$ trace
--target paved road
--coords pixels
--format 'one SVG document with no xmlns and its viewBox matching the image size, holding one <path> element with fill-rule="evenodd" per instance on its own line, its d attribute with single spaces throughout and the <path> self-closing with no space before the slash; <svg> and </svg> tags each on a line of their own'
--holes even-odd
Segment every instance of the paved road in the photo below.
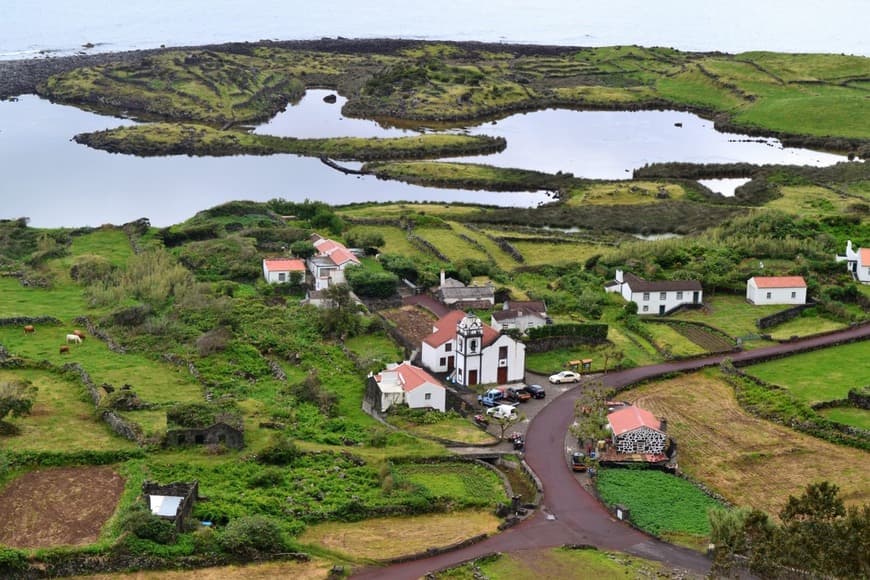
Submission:
<svg viewBox="0 0 870 580">
<path fill-rule="evenodd" d="M 369 568 L 354 574 L 355 578 L 400 579 L 419 578 L 427 573 L 493 552 L 512 552 L 529 548 L 544 548 L 577 543 L 590 544 L 606 549 L 618 550 L 666 563 L 693 573 L 704 574 L 709 570 L 709 560 L 699 553 L 656 540 L 615 519 L 588 493 L 581 487 L 566 464 L 565 451 L 565 433 L 573 419 L 574 402 L 580 393 L 580 388 L 574 388 L 555 399 L 540 412 L 529 425 L 526 435 L 526 460 L 541 480 L 544 490 L 542 507 L 537 514 L 510 530 L 463 549 L 429 558 L 383 568 Z M 619 387 L 672 372 L 687 371 L 718 364 L 727 356 L 736 361 L 749 361 L 775 354 L 791 354 L 849 340 L 870 338 L 870 325 L 863 325 L 829 335 L 747 351 L 692 360 L 659 364 L 612 373 L 604 377 L 604 382 L 611 387 Z"/>
</svg>

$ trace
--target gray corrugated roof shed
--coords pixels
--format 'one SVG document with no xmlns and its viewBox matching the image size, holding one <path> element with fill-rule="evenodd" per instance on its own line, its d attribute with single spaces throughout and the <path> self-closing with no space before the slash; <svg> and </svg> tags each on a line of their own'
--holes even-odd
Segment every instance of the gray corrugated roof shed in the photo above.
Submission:
<svg viewBox="0 0 870 580">
<path fill-rule="evenodd" d="M 149 505 L 153 514 L 164 517 L 176 517 L 180 505 L 184 498 L 179 496 L 149 495 Z"/>
</svg>

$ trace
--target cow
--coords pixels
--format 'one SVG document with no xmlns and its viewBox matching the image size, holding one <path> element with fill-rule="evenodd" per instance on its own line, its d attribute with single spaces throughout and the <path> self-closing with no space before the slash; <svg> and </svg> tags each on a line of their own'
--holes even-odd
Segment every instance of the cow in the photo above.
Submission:
<svg viewBox="0 0 870 580">
<path fill-rule="evenodd" d="M 23 327 L 24 333 L 24 334 L 28 334 L 35 333 L 35 327 L 32 325 L 26 325 Z"/>
<path fill-rule="evenodd" d="M 77 329 L 75 330 L 73 330 L 72 333 L 73 334 L 84 340 L 86 337 L 85 333 Z"/>
<path fill-rule="evenodd" d="M 75 334 L 67 334 L 66 337 L 66 341 L 69 345 L 69 343 L 80 344 L 82 343 L 82 338 Z"/>
<path fill-rule="evenodd" d="M 70 352 L 70 347 L 65 345 L 59 347 L 59 354 L 69 354 Z"/>
</svg>

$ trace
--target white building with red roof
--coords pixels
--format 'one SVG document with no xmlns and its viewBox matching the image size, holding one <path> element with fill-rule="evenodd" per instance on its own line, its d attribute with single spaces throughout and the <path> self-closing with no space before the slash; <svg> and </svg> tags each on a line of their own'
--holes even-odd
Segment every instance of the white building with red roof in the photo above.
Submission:
<svg viewBox="0 0 870 580">
<path fill-rule="evenodd" d="M 659 455 L 664 453 L 667 437 L 664 426 L 651 412 L 632 405 L 627 405 L 607 415 L 608 427 L 612 433 L 613 443 L 619 453 L 628 454 L 640 454 Z"/>
<path fill-rule="evenodd" d="M 525 348 L 524 344 L 498 332 L 481 321 L 479 317 L 457 310 L 449 313 L 437 321 L 433 326 L 433 333 L 423 339 L 421 353 L 423 366 L 434 372 L 449 373 L 449 378 L 455 382 L 467 386 L 479 384 L 504 384 L 524 380 Z"/>
<path fill-rule="evenodd" d="M 295 273 L 300 274 L 303 281 L 306 269 L 304 261 L 298 259 L 290 259 L 282 258 L 268 259 L 263 259 L 263 274 L 266 281 L 271 284 L 276 283 L 286 283 L 291 281 L 291 274 Z"/>
<path fill-rule="evenodd" d="M 746 300 L 755 305 L 773 305 L 777 304 L 790 305 L 800 305 L 806 303 L 807 286 L 803 276 L 786 276 L 764 277 L 757 276 L 748 279 L 746 289 Z"/>
<path fill-rule="evenodd" d="M 853 249 L 851 239 L 847 243 L 845 255 L 836 257 L 837 262 L 841 262 L 845 261 L 847 265 L 847 270 L 855 279 L 863 284 L 870 284 L 870 248 L 859 248 L 857 251 Z"/>
<path fill-rule="evenodd" d="M 311 239 L 317 253 L 308 259 L 308 267 L 312 274 L 314 281 L 314 291 L 324 290 L 331 285 L 345 283 L 346 279 L 344 274 L 347 267 L 351 266 L 360 265 L 360 260 L 341 243 L 314 234 Z"/>
<path fill-rule="evenodd" d="M 375 375 L 369 375 L 369 380 L 362 408 L 368 412 L 386 413 L 393 405 L 407 404 L 411 408 L 429 408 L 444 412 L 446 408 L 446 390 L 440 382 L 424 370 L 406 361 L 400 364 L 391 364 L 383 371 Z"/>
</svg>

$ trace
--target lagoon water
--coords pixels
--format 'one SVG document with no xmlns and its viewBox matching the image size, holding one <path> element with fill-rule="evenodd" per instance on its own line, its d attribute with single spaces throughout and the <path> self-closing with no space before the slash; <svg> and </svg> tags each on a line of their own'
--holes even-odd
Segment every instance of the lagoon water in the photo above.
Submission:
<svg viewBox="0 0 870 580">
<path fill-rule="evenodd" d="M 267 39 L 315 39 L 323 37 L 374 38 L 380 37 L 594 46 L 629 44 L 675 47 L 682 50 L 738 52 L 756 50 L 791 52 L 827 52 L 870 55 L 870 37 L 867 33 L 870 5 L 866 0 L 731 0 L 727 2 L 706 2 L 695 0 L 589 0 L 443 0 L 435 2 L 332 0 L 325 2 L 274 0 L 131 0 L 110 2 L 105 0 L 4 0 L 0 5 L 0 58 L 26 58 L 47 50 L 49 54 L 71 54 L 90 42 L 92 52 Z"/>
<path fill-rule="evenodd" d="M 32 225 L 40 227 L 99 225 L 148 217 L 154 225 L 165 226 L 185 220 L 198 211 L 234 199 L 266 200 L 278 197 L 300 201 L 309 197 L 337 205 L 365 201 L 430 200 L 528 207 L 552 200 L 546 192 L 484 192 L 420 187 L 363 176 L 343 175 L 315 159 L 288 155 L 207 158 L 181 156 L 145 158 L 101 152 L 70 141 L 75 134 L 118 126 L 132 121 L 103 116 L 26 95 L 15 102 L 0 102 L 0 161 L 2 168 L 0 218 L 30 217 Z M 466 132 L 505 136 L 509 144 L 505 151 L 495 155 L 454 159 L 460 162 L 477 162 L 551 172 L 562 171 L 589 178 L 630 179 L 631 170 L 656 161 L 685 161 L 701 163 L 739 162 L 829 165 L 846 159 L 841 156 L 801 149 L 782 148 L 777 140 L 748 138 L 714 131 L 711 122 L 691 114 L 673 111 L 616 112 L 544 110 L 467 128 Z M 297 137 L 332 136 L 398 136 L 414 132 L 382 127 L 374 121 L 344 118 L 341 114 L 342 97 L 333 105 L 322 100 L 330 91 L 311 89 L 301 101 L 255 131 Z"/>
<path fill-rule="evenodd" d="M 684 50 L 835 52 L 870 55 L 870 38 L 865 31 L 870 11 L 868 0 L 831 0 L 823 5 L 811 0 L 734 0 L 728 3 L 700 3 L 686 0 L 585 2 L 566 0 L 447 0 L 437 3 L 414 3 L 384 0 L 368 3 L 346 0 L 300 4 L 283 0 L 160 0 L 116 2 L 89 0 L 3 0 L 0 10 L 0 59 L 42 57 L 83 51 L 103 51 L 263 39 L 304 39 L 341 36 L 355 38 L 391 37 L 592 46 L 627 44 L 672 46 Z M 131 123 L 26 96 L 15 102 L 0 102 L 0 218 L 30 217 L 32 225 L 43 227 L 121 223 L 144 216 L 161 226 L 185 220 L 197 211 L 231 199 L 312 198 L 334 203 L 398 200 L 464 201 L 529 207 L 549 200 L 545 192 L 491 193 L 416 187 L 367 177 L 346 176 L 327 168 L 317 160 L 293 156 L 204 158 L 174 157 L 142 159 L 92 150 L 69 141 L 74 134 Z M 752 140 L 714 132 L 709 121 L 682 112 L 586 112 L 552 110 L 516 115 L 463 130 L 507 137 L 509 146 L 502 154 L 460 160 L 575 174 L 579 176 L 616 179 L 629 178 L 631 169 L 657 161 L 831 164 L 843 157 L 796 149 L 784 149 L 774 140 Z M 341 100 L 333 106 L 322 102 L 323 91 L 310 91 L 304 100 L 255 131 L 299 137 L 330 136 L 397 136 L 410 132 L 341 116 Z"/>
</svg>

